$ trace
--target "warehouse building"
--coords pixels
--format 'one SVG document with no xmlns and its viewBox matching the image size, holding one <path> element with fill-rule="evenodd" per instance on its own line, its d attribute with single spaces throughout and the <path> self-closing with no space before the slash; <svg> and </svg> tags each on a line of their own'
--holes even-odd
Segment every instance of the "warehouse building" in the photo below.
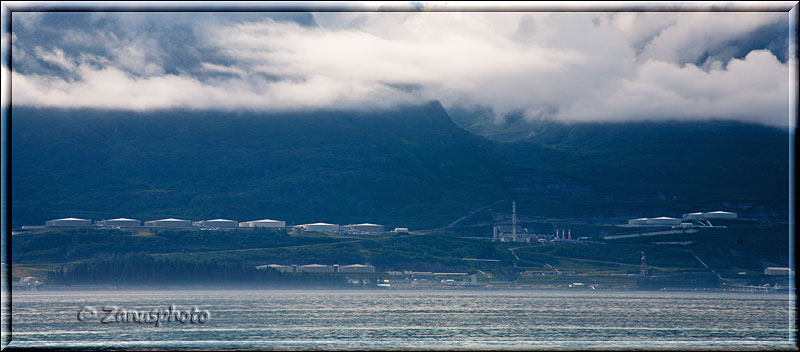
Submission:
<svg viewBox="0 0 800 352">
<path fill-rule="evenodd" d="M 213 220 L 208 220 L 200 221 L 200 225 L 205 227 L 225 229 L 234 229 L 238 227 L 238 222 L 233 220 L 221 219 L 215 219 Z"/>
<path fill-rule="evenodd" d="M 709 212 L 703 213 L 703 217 L 706 219 L 737 219 L 737 214 L 735 213 L 723 211 L 712 211 L 714 212 Z"/>
<path fill-rule="evenodd" d="M 313 223 L 311 224 L 302 224 L 295 227 L 305 231 L 329 232 L 339 232 L 339 224 L 319 223 Z"/>
<path fill-rule="evenodd" d="M 628 224 L 631 225 L 641 226 L 642 225 L 647 225 L 648 218 L 638 218 L 636 219 L 632 219 L 628 220 Z"/>
<path fill-rule="evenodd" d="M 681 219 L 679 219 L 668 217 L 658 217 L 656 218 L 650 218 L 646 220 L 647 225 L 658 225 L 669 226 L 680 225 L 681 223 Z"/>
<path fill-rule="evenodd" d="M 345 232 L 359 234 L 377 234 L 384 233 L 385 229 L 383 225 L 367 223 L 360 224 L 356 224 L 346 225 L 342 227 Z"/>
<path fill-rule="evenodd" d="M 342 266 L 339 267 L 339 272 L 360 273 L 374 273 L 375 271 L 375 267 L 371 265 L 353 264 L 352 265 L 348 265 Z"/>
<path fill-rule="evenodd" d="M 172 218 L 163 219 L 150 221 L 145 222 L 145 227 L 170 228 L 191 228 L 191 221 L 189 220 L 176 219 Z"/>
<path fill-rule="evenodd" d="M 108 227 L 119 227 L 121 228 L 126 227 L 139 227 L 142 225 L 140 220 L 124 218 L 118 218 L 114 219 L 108 219 L 97 222 L 99 226 Z"/>
<path fill-rule="evenodd" d="M 297 269 L 298 272 L 322 273 L 334 272 L 334 268 L 333 266 L 317 264 L 309 264 L 311 265 L 306 265 L 298 266 Z"/>
<path fill-rule="evenodd" d="M 268 219 L 261 220 L 257 220 L 244 222 L 239 223 L 239 227 L 244 228 L 262 228 L 281 229 L 285 229 L 285 221 L 281 221 Z"/>
<path fill-rule="evenodd" d="M 87 227 L 91 226 L 91 219 L 69 218 L 63 218 L 61 219 L 57 219 L 46 221 L 45 226 L 48 227 Z"/>
</svg>

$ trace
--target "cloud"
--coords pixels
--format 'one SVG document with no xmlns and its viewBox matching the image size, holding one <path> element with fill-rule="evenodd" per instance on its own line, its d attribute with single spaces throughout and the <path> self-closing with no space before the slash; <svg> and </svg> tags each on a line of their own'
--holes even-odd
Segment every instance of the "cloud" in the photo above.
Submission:
<svg viewBox="0 0 800 352">
<path fill-rule="evenodd" d="M 46 41 L 41 39 L 56 14 L 27 18 L 13 42 L 14 60 L 25 57 L 27 63 L 12 73 L 13 104 L 58 107 L 86 107 L 143 110 L 178 108 L 199 109 L 250 109 L 266 111 L 308 109 L 368 109 L 436 99 L 448 106 L 479 105 L 491 107 L 498 115 L 522 111 L 527 118 L 549 118 L 567 121 L 606 120 L 728 118 L 777 125 L 792 124 L 792 89 L 797 85 L 793 69 L 797 62 L 790 13 L 461 13 L 457 12 L 387 13 L 329 13 L 315 13 L 311 19 L 281 18 L 204 14 L 202 22 L 185 13 L 172 18 L 161 13 L 154 19 L 141 14 L 86 14 L 81 21 L 58 21 L 61 40 Z"/>
</svg>

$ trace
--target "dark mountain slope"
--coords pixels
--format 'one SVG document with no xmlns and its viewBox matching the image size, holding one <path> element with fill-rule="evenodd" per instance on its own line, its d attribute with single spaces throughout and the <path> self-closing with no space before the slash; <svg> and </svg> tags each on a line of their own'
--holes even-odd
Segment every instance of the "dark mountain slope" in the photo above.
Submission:
<svg viewBox="0 0 800 352">
<path fill-rule="evenodd" d="M 415 228 L 443 226 L 474 209 L 514 198 L 521 214 L 539 217 L 594 218 L 618 221 L 634 216 L 678 216 L 683 212 L 721 209 L 738 211 L 745 216 L 788 218 L 788 133 L 774 128 L 730 122 L 671 122 L 564 125 L 550 122 L 512 143 L 501 143 L 471 134 L 455 125 L 438 102 L 377 112 L 306 112 L 275 114 L 248 112 L 127 112 L 14 108 L 12 131 L 12 225 L 39 224 L 50 218 L 72 216 L 98 219 L 123 216 L 146 220 L 163 217 L 183 217 L 195 220 L 222 217 L 241 221 L 265 218 L 284 219 L 291 223 L 322 221 L 338 223 L 373 222 Z M 505 210 L 507 204 L 499 203 L 494 211 Z"/>
</svg>

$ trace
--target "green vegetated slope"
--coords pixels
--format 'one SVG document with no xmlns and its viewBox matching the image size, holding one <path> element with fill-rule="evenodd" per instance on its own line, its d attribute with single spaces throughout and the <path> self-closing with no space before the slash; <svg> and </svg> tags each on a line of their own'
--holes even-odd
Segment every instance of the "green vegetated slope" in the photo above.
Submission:
<svg viewBox="0 0 800 352">
<path fill-rule="evenodd" d="M 585 219 L 613 222 L 640 216 L 678 215 L 695 210 L 734 210 L 747 217 L 788 218 L 788 132 L 774 128 L 733 122 L 676 122 L 513 125 L 528 134 L 508 137 L 485 133 L 493 141 L 458 128 L 440 104 L 436 103 L 370 112 L 305 112 L 287 113 L 162 111 L 140 112 L 14 108 L 12 122 L 12 224 L 16 227 L 68 216 L 98 219 L 124 216 L 146 220 L 165 217 L 204 219 L 223 217 L 241 221 L 265 218 L 281 219 L 293 224 L 317 221 L 340 223 L 371 222 L 419 229 L 443 226 L 477 208 L 515 198 L 521 213 L 544 218 Z"/>
</svg>

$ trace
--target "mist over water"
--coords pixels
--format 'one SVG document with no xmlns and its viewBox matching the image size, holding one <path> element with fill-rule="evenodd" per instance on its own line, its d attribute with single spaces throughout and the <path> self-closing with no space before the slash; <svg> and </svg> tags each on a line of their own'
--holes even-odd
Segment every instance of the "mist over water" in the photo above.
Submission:
<svg viewBox="0 0 800 352">
<path fill-rule="evenodd" d="M 398 349 L 421 348 L 453 349 L 542 348 L 729 348 L 791 348 L 796 345 L 795 302 L 792 295 L 688 292 L 534 291 L 372 291 L 342 290 L 194 291 L 77 292 L 14 292 L 12 346 L 20 347 L 161 348 L 181 347 L 251 349 Z M 83 307 L 117 306 L 121 309 L 149 312 L 154 309 L 167 310 L 173 304 L 177 310 L 188 311 L 194 307 L 210 312 L 210 318 L 203 324 L 170 321 L 156 327 L 153 323 L 121 322 L 102 324 L 99 318 L 79 321 L 76 316 Z"/>
</svg>

